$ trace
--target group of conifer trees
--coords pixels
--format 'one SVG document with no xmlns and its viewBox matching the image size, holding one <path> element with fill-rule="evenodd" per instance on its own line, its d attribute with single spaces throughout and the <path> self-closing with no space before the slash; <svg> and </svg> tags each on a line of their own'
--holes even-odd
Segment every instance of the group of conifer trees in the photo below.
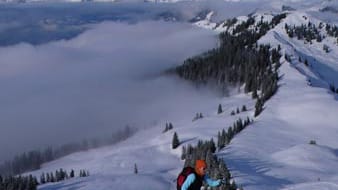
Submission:
<svg viewBox="0 0 338 190">
<path fill-rule="evenodd" d="M 202 119 L 203 117 L 202 113 L 196 113 L 195 117 L 191 120 L 194 121 L 195 121 L 199 119 Z"/>
<path fill-rule="evenodd" d="M 297 37 L 298 41 L 299 40 L 303 39 L 311 43 L 312 40 L 316 39 L 317 42 L 321 42 L 325 37 L 325 36 L 320 34 L 320 29 L 324 28 L 324 25 L 321 21 L 317 27 L 315 24 L 310 23 L 309 21 L 307 25 L 303 24 L 299 26 L 292 26 L 285 24 L 285 29 L 290 38 Z M 337 45 L 338 43 L 338 27 L 334 25 L 326 24 L 325 25 L 325 30 L 327 34 L 329 36 L 337 38 Z M 338 95 L 338 88 L 337 88 L 332 84 L 330 84 L 329 88 L 333 93 L 337 93 Z M 324 44 L 323 45 L 323 50 L 327 53 L 329 53 L 331 49 L 328 45 Z M 304 63 L 306 66 L 310 66 L 306 58 L 304 59 Z M 285 59 L 290 62 L 290 58 L 286 53 L 285 55 Z M 299 62 L 303 62 L 301 56 L 300 58 L 299 56 Z"/>
<path fill-rule="evenodd" d="M 213 49 L 201 55 L 190 58 L 184 61 L 183 65 L 177 67 L 168 73 L 174 72 L 184 79 L 193 81 L 198 85 L 215 84 L 222 90 L 226 89 L 229 84 L 233 86 L 245 84 L 244 89 L 245 93 L 252 92 L 253 98 L 257 98 L 255 116 L 259 115 L 263 109 L 264 103 L 267 100 L 277 91 L 278 87 L 277 83 L 279 78 L 277 70 L 280 66 L 279 60 L 281 56 L 279 52 L 281 48 L 276 49 L 272 48 L 268 45 L 257 45 L 257 40 L 273 27 L 279 23 L 281 19 L 285 18 L 285 13 L 274 17 L 270 23 L 261 21 L 255 24 L 255 19 L 251 17 L 245 22 L 236 26 L 232 32 L 226 31 L 219 35 L 220 44 L 218 48 Z"/>
<path fill-rule="evenodd" d="M 59 148 L 55 149 L 51 148 L 46 148 L 45 150 L 41 151 L 36 151 L 38 150 L 33 151 L 25 152 L 16 156 L 15 156 L 13 160 L 4 162 L 0 167 L 0 174 L 7 175 L 15 175 L 20 174 L 24 172 L 40 169 L 41 164 L 48 162 L 69 154 L 78 151 L 88 150 L 88 144 L 83 144 L 71 143 L 73 144 L 68 144 L 64 145 Z"/>
<path fill-rule="evenodd" d="M 61 181 L 75 177 L 75 173 L 74 170 L 71 170 L 68 175 L 68 172 L 60 168 L 60 169 L 55 171 L 55 173 L 52 172 L 48 173 L 42 173 L 40 177 L 40 181 L 35 177 L 31 175 L 25 176 L 20 176 L 22 175 L 16 176 L 10 175 L 4 176 L 4 177 L 0 175 L 0 190 L 36 190 L 38 185 L 48 183 L 52 183 Z M 85 177 L 89 176 L 89 171 L 84 170 L 80 170 L 78 177 Z"/>
<path fill-rule="evenodd" d="M 230 182 L 231 176 L 229 170 L 226 165 L 222 160 L 217 159 L 217 158 L 214 154 L 216 150 L 216 147 L 214 142 L 212 138 L 210 141 L 199 141 L 197 145 L 195 147 L 189 144 L 187 148 L 183 145 L 181 158 L 185 160 L 185 167 L 188 166 L 193 167 L 195 164 L 195 160 L 200 159 L 205 160 L 208 166 L 207 174 L 212 178 L 215 179 L 221 179 L 225 181 L 225 183 L 220 185 L 219 187 L 213 187 L 210 189 L 225 190 L 236 190 L 237 186 L 235 182 L 234 181 Z M 207 187 L 204 188 L 207 189 Z"/>
<path fill-rule="evenodd" d="M 39 183 L 38 182 L 36 178 L 31 175 L 27 176 L 8 176 L 4 177 L 0 175 L 0 190 L 36 190 Z"/>
<path fill-rule="evenodd" d="M 287 24 L 285 24 L 285 27 L 284 27 L 287 33 L 290 38 L 297 37 L 298 40 L 304 40 L 310 43 L 312 43 L 312 40 L 316 40 L 317 42 L 321 42 L 325 37 L 322 35 L 321 34 L 319 29 L 320 29 L 323 27 L 321 23 L 317 28 L 316 25 L 310 22 L 307 23 L 309 24 L 303 24 L 299 26 L 291 26 Z"/>
<path fill-rule="evenodd" d="M 52 148 L 50 147 L 43 150 L 35 150 L 16 155 L 12 160 L 6 161 L 2 164 L 0 164 L 0 174 L 5 175 L 15 175 L 20 174 L 24 172 L 35 170 L 40 168 L 41 164 L 57 159 L 75 152 L 81 151 L 85 151 L 92 148 L 96 148 L 101 146 L 113 144 L 122 141 L 126 139 L 135 133 L 136 129 L 132 129 L 130 126 L 126 126 L 120 130 L 113 133 L 111 137 L 110 137 L 105 140 L 94 139 L 90 140 L 84 140 L 80 143 L 71 143 L 65 144 L 57 148 Z"/>
<path fill-rule="evenodd" d="M 170 121 L 169 123 L 166 123 L 165 128 L 163 131 L 164 134 L 166 132 L 173 129 L 173 125 Z"/>
<path fill-rule="evenodd" d="M 231 111 L 231 113 L 229 114 L 233 115 L 240 114 L 238 113 L 247 111 L 247 109 L 245 105 L 243 105 L 241 109 L 241 111 L 240 110 L 237 106 L 236 112 L 235 110 Z"/>
<path fill-rule="evenodd" d="M 326 27 L 325 28 L 328 35 L 333 37 L 337 38 L 337 43 L 338 41 L 338 27 L 335 25 L 326 24 Z"/>
<path fill-rule="evenodd" d="M 188 166 L 194 167 L 196 160 L 201 159 L 206 160 L 208 167 L 208 175 L 216 179 L 222 179 L 227 182 L 216 189 L 219 190 L 235 190 L 238 188 L 235 182 L 233 180 L 230 184 L 231 175 L 227 167 L 223 161 L 218 159 L 214 154 L 217 149 L 221 149 L 228 145 L 235 135 L 239 133 L 253 121 L 248 118 L 244 121 L 240 118 L 235 122 L 234 122 L 233 126 L 228 128 L 227 133 L 223 128 L 222 132 L 218 132 L 218 137 L 217 148 L 213 139 L 209 141 L 204 141 L 200 140 L 195 147 L 190 144 L 182 147 L 181 159 L 185 161 L 185 167 Z M 173 142 L 174 142 L 176 138 L 176 146 L 175 148 L 179 146 L 179 142 L 177 133 L 175 131 Z"/>
<path fill-rule="evenodd" d="M 330 84 L 330 90 L 334 93 L 338 94 L 338 88 L 337 88 L 332 84 Z"/>
<path fill-rule="evenodd" d="M 217 147 L 219 149 L 221 149 L 228 145 L 235 135 L 239 133 L 244 129 L 250 124 L 252 123 L 252 121 L 248 116 L 247 119 L 243 121 L 240 117 L 235 123 L 234 121 L 233 125 L 228 127 L 227 132 L 224 128 L 221 132 L 218 132 Z"/>
<path fill-rule="evenodd" d="M 60 169 L 55 171 L 55 173 L 52 172 L 48 173 L 42 173 L 40 177 L 40 184 L 43 184 L 51 182 L 57 182 L 72 178 L 74 178 L 76 175 L 74 170 L 72 169 L 69 173 L 61 168 Z M 83 169 L 82 168 L 79 172 L 78 176 L 81 177 L 85 177 L 89 176 L 89 171 L 87 171 Z"/>
<path fill-rule="evenodd" d="M 286 24 L 285 25 L 285 29 L 287 33 L 290 38 L 297 37 L 298 40 L 304 40 L 309 43 L 312 43 L 312 40 L 316 40 L 318 42 L 322 42 L 322 41 L 326 36 L 320 33 L 321 29 L 324 28 L 324 25 L 321 21 L 317 26 L 309 21 L 308 24 L 303 24 L 299 26 L 293 26 Z M 326 24 L 325 25 L 325 30 L 327 35 L 333 37 L 337 39 L 336 41 L 338 44 L 338 27 L 334 25 Z M 323 47 L 324 51 L 328 52 L 328 50 L 326 50 L 325 46 Z"/>
</svg>

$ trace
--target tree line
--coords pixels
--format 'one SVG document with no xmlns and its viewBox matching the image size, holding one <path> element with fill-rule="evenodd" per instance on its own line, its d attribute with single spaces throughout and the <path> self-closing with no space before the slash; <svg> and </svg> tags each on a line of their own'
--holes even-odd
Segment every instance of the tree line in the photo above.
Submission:
<svg viewBox="0 0 338 190">
<path fill-rule="evenodd" d="M 294 38 L 295 37 L 299 40 L 304 40 L 309 43 L 312 44 L 312 40 L 316 40 L 318 42 L 322 42 L 322 40 L 326 38 L 326 35 L 321 34 L 321 30 L 325 27 L 326 34 L 329 36 L 336 38 L 336 42 L 338 43 L 338 27 L 334 25 L 327 24 L 322 24 L 324 23 L 320 22 L 317 27 L 314 23 L 309 22 L 306 24 L 302 24 L 298 26 L 293 25 L 293 26 L 287 24 L 286 23 L 284 27 L 286 32 L 290 38 Z M 328 52 L 327 45 L 323 46 L 324 51 Z"/>
<path fill-rule="evenodd" d="M 3 190 L 36 190 L 39 183 L 38 184 L 37 178 L 32 176 L 33 175 L 25 176 L 10 176 L 2 177 L 0 174 L 0 189 Z"/>
<path fill-rule="evenodd" d="M 333 37 L 337 38 L 337 43 L 338 41 L 338 27 L 335 25 L 326 24 L 326 25 L 325 29 L 328 35 Z"/>
<path fill-rule="evenodd" d="M 290 38 L 297 37 L 298 40 L 304 40 L 310 43 L 312 43 L 312 40 L 317 40 L 315 41 L 320 42 L 326 37 L 322 35 L 321 36 L 320 30 L 323 26 L 320 24 L 318 29 L 314 23 L 308 22 L 308 24 L 303 24 L 299 26 L 290 26 L 292 25 L 285 24 L 284 29 L 285 27 L 286 32 Z"/>
<path fill-rule="evenodd" d="M 278 87 L 277 83 L 279 79 L 277 70 L 281 65 L 279 61 L 280 57 L 280 46 L 277 48 L 272 48 L 268 45 L 258 45 L 257 40 L 286 17 L 286 14 L 275 15 L 270 23 L 261 21 L 255 24 L 254 17 L 249 17 L 247 21 L 236 26 L 233 31 L 227 30 L 219 35 L 220 46 L 197 56 L 185 60 L 183 64 L 175 68 L 168 71 L 168 73 L 174 73 L 187 80 L 193 81 L 197 85 L 217 84 L 215 85 L 224 92 L 229 85 L 234 86 L 242 86 L 244 83 L 244 89 L 245 93 L 252 92 L 252 97 L 257 99 L 255 116 L 259 115 L 263 109 L 264 103 L 277 91 Z"/>
<path fill-rule="evenodd" d="M 234 125 L 228 127 L 227 132 L 224 128 L 223 130 L 218 132 L 217 143 L 217 147 L 219 150 L 223 148 L 230 143 L 230 142 L 234 137 L 236 135 L 242 131 L 244 129 L 250 124 L 254 121 L 249 118 L 248 116 L 247 119 L 243 121 L 241 118 L 240 118 L 232 124 Z"/>
<path fill-rule="evenodd" d="M 94 139 L 90 140 L 84 140 L 80 143 L 71 143 L 65 144 L 57 148 L 49 147 L 43 150 L 34 150 L 17 155 L 11 160 L 6 161 L 0 165 L 0 174 L 5 175 L 16 175 L 25 172 L 40 169 L 42 164 L 57 159 L 75 152 L 84 151 L 102 146 L 110 145 L 124 140 L 134 134 L 136 130 L 128 126 L 120 130 L 113 133 L 111 137 L 105 140 Z"/>
<path fill-rule="evenodd" d="M 76 177 L 75 171 L 73 169 L 69 172 L 61 168 L 60 169 L 55 171 L 54 173 L 52 172 L 43 172 L 40 176 L 40 183 L 38 184 L 52 183 L 61 181 Z M 78 177 L 85 177 L 89 176 L 89 171 L 87 170 L 81 169 L 78 174 Z"/>
<path fill-rule="evenodd" d="M 55 171 L 55 173 L 52 172 L 48 173 L 42 173 L 40 177 L 40 183 L 38 180 L 35 176 L 31 175 L 25 176 L 18 175 L 20 176 L 15 176 L 11 175 L 3 176 L 0 175 L 0 190 L 36 190 L 38 185 L 49 183 L 57 182 L 61 181 L 75 177 L 75 173 L 73 169 L 69 173 L 64 170 L 60 168 L 60 169 Z M 79 176 L 80 177 L 85 177 L 89 176 L 89 171 L 81 170 L 80 169 Z"/>
</svg>

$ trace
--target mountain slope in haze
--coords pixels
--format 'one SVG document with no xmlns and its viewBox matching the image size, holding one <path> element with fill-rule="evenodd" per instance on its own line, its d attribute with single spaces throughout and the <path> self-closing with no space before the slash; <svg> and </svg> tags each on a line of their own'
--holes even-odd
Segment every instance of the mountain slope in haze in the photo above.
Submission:
<svg viewBox="0 0 338 190">
<path fill-rule="evenodd" d="M 229 3 L 245 3 L 262 2 L 273 5 L 275 7 L 281 8 L 284 4 L 285 7 L 303 7 L 305 6 L 310 7 L 314 5 L 322 4 L 326 4 L 328 3 L 332 4 L 332 0 L 221 0 L 221 1 Z M 136 2 L 155 3 L 167 3 L 188 2 L 212 2 L 216 0 L 1 0 L 0 2 L 7 3 L 11 3 L 15 2 L 16 3 L 49 2 Z M 291 5 L 293 6 L 288 6 Z"/>
<path fill-rule="evenodd" d="M 216 154 L 219 158 L 223 159 L 230 169 L 235 181 L 245 189 L 253 190 L 272 189 L 295 189 L 299 190 L 312 189 L 338 189 L 338 151 L 338 120 L 336 116 L 338 112 L 337 94 L 330 90 L 330 85 L 338 85 L 338 48 L 336 38 L 328 35 L 324 29 L 320 30 L 321 34 L 327 36 L 320 43 L 314 40 L 310 43 L 303 40 L 289 37 L 285 28 L 285 24 L 298 26 L 307 25 L 309 21 L 317 26 L 324 21 L 305 10 L 297 10 L 288 12 L 287 17 L 259 40 L 260 44 L 270 44 L 274 47 L 280 45 L 282 53 L 288 55 L 281 58 L 282 65 L 279 70 L 280 79 L 278 92 L 265 104 L 263 112 L 255 118 L 253 123 L 234 138 L 226 148 L 219 150 Z M 183 145 L 190 144 L 196 144 L 199 139 L 206 140 L 212 138 L 216 139 L 218 131 L 225 129 L 239 118 L 253 117 L 254 111 L 254 102 L 251 98 L 251 94 L 244 94 L 242 89 L 236 89 L 232 95 L 214 101 L 214 105 L 207 106 L 202 110 L 195 110 L 202 113 L 206 117 L 192 122 L 193 113 L 184 120 L 174 121 L 174 129 L 162 134 L 165 124 L 161 123 L 145 131 L 141 131 L 129 139 L 116 145 L 73 154 L 58 160 L 44 164 L 40 170 L 31 173 L 38 176 L 43 172 L 53 172 L 57 169 L 62 168 L 67 170 L 87 168 L 91 174 L 88 178 L 77 178 L 61 182 L 42 185 L 39 189 L 47 190 L 54 189 L 73 189 L 77 190 L 92 189 L 117 189 L 130 190 L 141 189 L 172 190 L 176 188 L 174 180 L 184 164 L 180 159 L 181 147 L 177 149 L 171 149 L 172 134 L 176 131 Z M 249 111 L 231 115 L 231 111 L 245 104 Z M 212 24 L 211 15 L 208 15 L 206 21 L 212 30 L 217 26 Z M 218 102 L 222 104 L 224 111 L 221 115 L 216 113 Z M 140 171 L 137 175 L 133 173 L 135 163 Z M 323 50 L 324 44 L 331 48 L 328 53 Z M 262 17 L 269 20 L 270 14 Z M 240 22 L 248 17 L 239 17 Z M 257 14 L 256 18 L 261 18 L 262 15 Z M 315 141 L 315 145 L 308 142 Z M 304 63 L 305 58 L 308 63 Z"/>
</svg>

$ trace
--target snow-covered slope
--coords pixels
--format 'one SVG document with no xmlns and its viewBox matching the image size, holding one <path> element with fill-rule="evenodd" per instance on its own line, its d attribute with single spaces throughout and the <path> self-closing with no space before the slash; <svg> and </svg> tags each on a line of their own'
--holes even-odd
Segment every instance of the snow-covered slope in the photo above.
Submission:
<svg viewBox="0 0 338 190">
<path fill-rule="evenodd" d="M 276 189 L 291 190 L 320 189 L 327 190 L 338 189 L 338 124 L 338 105 L 336 95 L 329 91 L 329 84 L 338 84 L 338 50 L 336 40 L 332 37 L 328 37 L 321 42 L 306 43 L 295 38 L 289 38 L 284 28 L 286 23 L 296 25 L 307 24 L 309 20 L 313 23 L 317 24 L 321 21 L 305 12 L 299 10 L 290 12 L 282 22 L 260 39 L 259 43 L 268 43 L 274 46 L 280 45 L 282 52 L 288 54 L 292 60 L 288 63 L 283 56 L 281 59 L 282 65 L 279 72 L 281 77 L 278 92 L 265 104 L 264 111 L 257 117 L 253 123 L 233 139 L 230 145 L 218 152 L 217 156 L 223 159 L 230 169 L 237 184 L 242 185 L 244 189 L 255 190 L 269 190 Z M 224 108 L 224 113 L 217 115 L 215 105 L 206 106 L 203 110 L 199 110 L 206 117 L 195 121 L 191 120 L 195 113 L 191 113 L 192 117 L 183 120 L 175 121 L 173 130 L 163 133 L 164 123 L 160 123 L 152 128 L 140 132 L 125 141 L 113 146 L 76 153 L 50 163 L 45 164 L 41 169 L 31 173 L 38 176 L 43 172 L 51 172 L 61 168 L 68 170 L 73 169 L 77 170 L 85 168 L 92 174 L 86 178 L 77 178 L 61 182 L 39 186 L 39 189 L 48 190 L 52 189 L 99 190 L 113 189 L 130 190 L 140 189 L 155 190 L 172 190 L 176 188 L 174 181 L 184 162 L 180 160 L 180 147 L 172 151 L 171 144 L 173 133 L 177 132 L 183 145 L 196 143 L 200 139 L 216 138 L 218 130 L 225 129 L 240 117 L 244 118 L 253 116 L 254 102 L 249 94 L 240 93 L 218 100 Z M 211 21 L 211 12 L 204 21 L 199 21 L 197 25 L 215 29 Z M 245 104 L 249 110 L 231 117 L 230 112 Z M 328 44 L 332 50 L 328 54 L 322 50 L 323 44 Z M 299 57 L 306 58 L 309 62 L 309 67 L 298 61 Z M 134 174 L 134 163 L 138 166 L 139 174 Z M 310 144 L 309 141 L 315 141 L 316 145 Z M 266 16 L 267 21 L 272 17 Z"/>
<path fill-rule="evenodd" d="M 292 57 L 291 63 L 287 62 L 282 58 L 283 64 L 280 70 L 281 80 L 278 92 L 265 106 L 264 112 L 257 118 L 255 123 L 232 142 L 232 144 L 220 154 L 232 168 L 239 183 L 244 185 L 245 189 L 277 189 L 299 183 L 306 183 L 306 185 L 296 185 L 295 189 L 314 189 L 318 186 L 323 185 L 323 189 L 337 189 L 337 183 L 338 156 L 337 152 L 338 144 L 337 138 L 338 132 L 337 122 L 338 104 L 333 93 L 328 90 L 328 83 L 335 83 L 338 78 L 336 58 L 338 51 L 334 38 L 328 37 L 322 42 L 304 43 L 304 40 L 290 39 L 284 29 L 285 23 L 298 25 L 307 24 L 309 20 L 313 23 L 320 22 L 303 12 L 291 12 L 286 19 L 258 41 L 262 43 L 268 43 L 275 46 L 280 45 L 283 51 Z M 298 61 L 299 56 L 307 58 L 312 66 L 308 67 Z M 334 49 L 329 53 L 325 53 L 322 49 L 323 43 L 329 44 Z M 316 141 L 318 145 L 309 145 L 310 140 Z M 315 83 L 316 87 L 310 86 L 308 80 Z M 320 180 L 320 184 L 312 183 Z"/>
<path fill-rule="evenodd" d="M 73 168 L 76 172 L 84 168 L 90 172 L 90 176 L 86 178 L 77 178 L 67 181 L 39 186 L 39 189 L 85 189 L 89 190 L 93 189 L 102 190 L 108 189 L 133 190 L 137 187 L 139 189 L 155 190 L 176 189 L 174 181 L 184 162 L 180 160 L 181 148 L 175 149 L 171 149 L 171 143 L 173 135 L 175 131 L 179 134 L 179 140 L 185 144 L 196 144 L 198 140 L 202 139 L 209 140 L 212 136 L 215 140 L 218 131 L 229 126 L 239 117 L 245 118 L 253 112 L 243 112 L 235 116 L 230 116 L 230 112 L 240 106 L 246 105 L 249 110 L 253 110 L 254 104 L 249 95 L 238 95 L 220 100 L 224 108 L 224 113 L 219 115 L 216 112 L 217 105 L 211 105 L 203 110 L 204 118 L 192 122 L 193 112 L 192 117 L 185 120 L 174 122 L 174 129 L 162 134 L 165 124 L 162 123 L 155 127 L 138 133 L 136 135 L 125 141 L 113 146 L 76 153 L 50 163 L 43 165 L 42 169 L 31 173 L 39 177 L 42 172 L 53 172 L 61 168 L 69 171 Z M 137 164 L 139 173 L 134 175 L 134 164 Z"/>
</svg>

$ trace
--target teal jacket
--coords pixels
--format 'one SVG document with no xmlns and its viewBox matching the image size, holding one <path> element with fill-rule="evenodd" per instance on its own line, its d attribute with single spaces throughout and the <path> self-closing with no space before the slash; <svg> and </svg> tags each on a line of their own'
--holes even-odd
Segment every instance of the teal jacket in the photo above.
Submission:
<svg viewBox="0 0 338 190">
<path fill-rule="evenodd" d="M 185 181 L 182 185 L 181 190 L 188 190 L 189 186 L 195 181 L 196 177 L 194 173 L 193 173 L 189 175 L 188 175 Z M 214 187 L 219 186 L 221 182 L 221 180 L 214 180 L 210 179 L 208 175 L 204 175 L 204 178 L 203 179 L 209 186 Z"/>
</svg>

